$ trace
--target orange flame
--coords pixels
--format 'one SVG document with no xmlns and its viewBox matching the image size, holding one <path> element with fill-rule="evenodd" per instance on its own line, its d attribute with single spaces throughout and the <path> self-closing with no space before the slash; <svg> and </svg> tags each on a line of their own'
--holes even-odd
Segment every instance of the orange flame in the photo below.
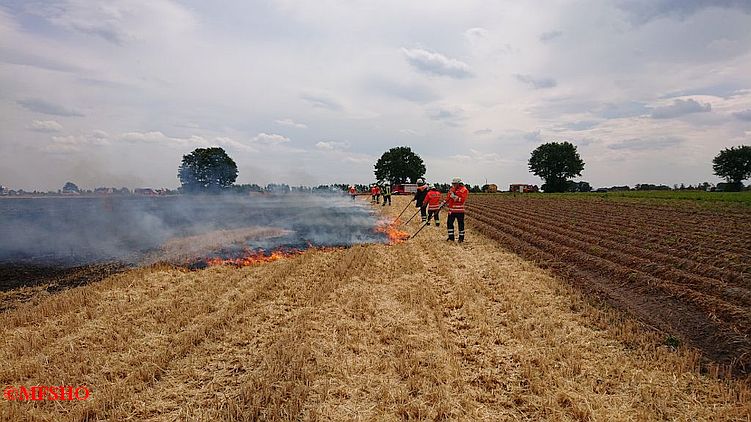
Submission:
<svg viewBox="0 0 751 422">
<path fill-rule="evenodd" d="M 207 266 L 228 265 L 239 267 L 244 267 L 258 265 L 267 263 L 299 255 L 309 251 L 330 251 L 338 249 L 334 247 L 311 247 L 307 249 L 302 249 L 290 248 L 275 250 L 268 254 L 265 250 L 247 251 L 245 255 L 239 258 L 223 258 L 217 257 L 213 258 L 209 258 L 205 260 Z"/>
<path fill-rule="evenodd" d="M 374 229 L 378 232 L 384 233 L 388 236 L 389 240 L 389 244 L 397 244 L 409 239 L 410 235 L 409 233 L 400 230 L 396 228 L 397 221 L 383 221 Z"/>
<path fill-rule="evenodd" d="M 231 265 L 239 267 L 251 266 L 271 262 L 291 256 L 301 254 L 303 251 L 295 250 L 282 250 L 274 251 L 268 254 L 261 250 L 262 251 L 251 252 L 244 256 L 239 258 L 210 258 L 206 260 L 207 266 L 226 265 Z"/>
</svg>

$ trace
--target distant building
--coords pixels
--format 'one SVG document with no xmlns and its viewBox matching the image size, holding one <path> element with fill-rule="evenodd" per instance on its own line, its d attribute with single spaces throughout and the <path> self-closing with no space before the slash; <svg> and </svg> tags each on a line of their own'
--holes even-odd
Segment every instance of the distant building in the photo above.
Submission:
<svg viewBox="0 0 751 422">
<path fill-rule="evenodd" d="M 151 188 L 137 188 L 135 189 L 134 190 L 134 194 L 137 195 L 145 195 L 150 196 L 159 194 L 153 189 Z"/>
<path fill-rule="evenodd" d="M 539 189 L 537 185 L 527 184 L 510 184 L 509 189 L 510 192 L 517 193 L 530 193 L 539 192 Z"/>
<path fill-rule="evenodd" d="M 490 193 L 495 193 L 499 190 L 498 189 L 496 184 L 487 184 L 483 186 L 483 192 Z"/>
<path fill-rule="evenodd" d="M 0 196 L 7 196 L 9 193 L 9 189 L 4 186 L 0 185 Z"/>
</svg>

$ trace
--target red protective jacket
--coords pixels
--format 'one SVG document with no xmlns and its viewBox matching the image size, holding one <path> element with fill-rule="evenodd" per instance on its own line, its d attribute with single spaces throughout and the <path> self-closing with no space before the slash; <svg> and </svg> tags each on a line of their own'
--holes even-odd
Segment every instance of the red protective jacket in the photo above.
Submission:
<svg viewBox="0 0 751 422">
<path fill-rule="evenodd" d="M 351 195 L 355 195 L 357 192 L 356 188 L 353 187 L 349 189 L 350 196 Z"/>
<path fill-rule="evenodd" d="M 447 199 L 447 203 L 449 210 L 449 214 L 465 213 L 465 205 L 468 195 L 468 189 L 462 185 L 457 188 L 452 187 L 449 191 Z"/>
<path fill-rule="evenodd" d="M 435 211 L 439 209 L 441 204 L 441 193 L 436 189 L 432 189 L 427 193 L 422 205 L 427 205 L 428 211 Z"/>
</svg>

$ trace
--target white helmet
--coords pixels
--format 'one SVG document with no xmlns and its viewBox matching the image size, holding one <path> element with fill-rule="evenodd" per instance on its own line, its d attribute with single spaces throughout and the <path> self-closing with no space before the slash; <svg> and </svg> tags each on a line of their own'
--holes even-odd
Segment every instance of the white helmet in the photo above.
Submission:
<svg viewBox="0 0 751 422">
<path fill-rule="evenodd" d="M 462 182 L 461 178 L 457 177 L 452 179 L 452 184 L 461 184 Z"/>
<path fill-rule="evenodd" d="M 418 178 L 416 182 L 419 185 L 421 185 L 425 183 L 424 179 L 420 178 Z"/>
</svg>

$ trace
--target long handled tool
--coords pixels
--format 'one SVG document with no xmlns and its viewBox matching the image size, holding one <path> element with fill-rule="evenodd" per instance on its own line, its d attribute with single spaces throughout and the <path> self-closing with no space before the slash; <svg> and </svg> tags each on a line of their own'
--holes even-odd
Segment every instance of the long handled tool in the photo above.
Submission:
<svg viewBox="0 0 751 422">
<path fill-rule="evenodd" d="M 420 209 L 419 207 L 415 213 L 414 213 L 412 217 L 405 222 L 405 225 L 409 223 L 420 211 Z"/>
<path fill-rule="evenodd" d="M 412 200 L 410 200 L 406 205 L 404 209 L 402 211 L 396 218 L 392 224 L 397 222 L 404 212 L 408 209 L 411 204 Z"/>
<path fill-rule="evenodd" d="M 411 239 L 415 237 L 425 226 L 429 225 L 429 220 L 424 221 L 422 224 L 414 234 L 409 237 L 409 239 Z M 446 204 L 446 202 L 443 202 L 440 206 L 438 210 L 439 212 Z"/>
</svg>

